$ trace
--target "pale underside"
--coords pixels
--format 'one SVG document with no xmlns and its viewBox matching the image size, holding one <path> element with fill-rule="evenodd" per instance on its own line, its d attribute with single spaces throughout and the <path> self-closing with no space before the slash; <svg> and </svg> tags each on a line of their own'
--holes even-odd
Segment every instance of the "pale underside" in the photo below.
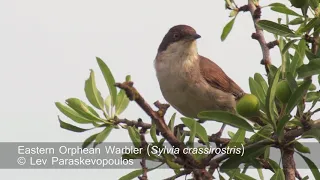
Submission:
<svg viewBox="0 0 320 180">
<path fill-rule="evenodd" d="M 163 95 L 167 102 L 170 104 L 184 116 L 196 118 L 199 112 L 207 110 L 222 110 L 233 111 L 236 103 L 234 95 L 228 92 L 225 92 L 210 85 L 202 76 L 199 69 L 199 57 L 195 41 L 191 42 L 180 41 L 170 45 L 166 50 L 158 54 L 155 61 L 155 67 L 160 87 Z"/>
</svg>

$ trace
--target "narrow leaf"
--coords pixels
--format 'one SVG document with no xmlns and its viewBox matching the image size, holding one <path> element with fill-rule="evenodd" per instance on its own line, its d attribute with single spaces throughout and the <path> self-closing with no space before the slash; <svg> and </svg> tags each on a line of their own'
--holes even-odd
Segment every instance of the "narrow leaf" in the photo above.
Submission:
<svg viewBox="0 0 320 180">
<path fill-rule="evenodd" d="M 128 126 L 128 132 L 131 139 L 131 140 L 136 148 L 139 148 L 141 144 L 140 133 L 139 135 L 138 129 L 134 127 Z"/>
<path fill-rule="evenodd" d="M 289 15 L 297 16 L 301 16 L 301 15 L 290 9 L 285 6 L 275 6 L 271 8 L 271 10 L 281 13 Z"/>
<path fill-rule="evenodd" d="M 310 155 L 310 149 L 299 142 L 297 140 L 294 144 L 295 149 L 300 152 L 303 153 L 309 153 Z"/>
<path fill-rule="evenodd" d="M 82 145 L 82 149 L 87 148 L 96 138 L 99 133 L 95 133 L 97 134 L 94 134 L 89 137 L 84 141 Z"/>
<path fill-rule="evenodd" d="M 275 101 L 274 103 L 276 89 L 279 79 L 281 71 L 279 70 L 282 68 L 279 68 L 276 73 L 273 79 L 272 84 L 271 84 L 267 94 L 266 101 L 266 108 L 267 112 L 266 113 L 268 117 L 268 119 L 270 119 L 272 124 L 275 126 L 275 124 L 276 120 L 274 111 Z"/>
<path fill-rule="evenodd" d="M 302 138 L 313 138 L 317 139 L 320 144 L 320 130 L 317 128 L 311 128 L 310 130 L 304 133 L 303 132 Z"/>
<path fill-rule="evenodd" d="M 283 25 L 270 21 L 266 20 L 261 20 L 257 22 L 257 25 L 261 28 L 271 33 L 282 36 L 293 36 L 295 35 L 292 30 L 291 30 L 287 27 Z"/>
<path fill-rule="evenodd" d="M 174 130 L 174 126 L 176 114 L 175 112 L 171 117 L 169 122 L 168 126 L 173 133 Z"/>
<path fill-rule="evenodd" d="M 55 104 L 58 109 L 65 115 L 74 121 L 78 123 L 84 124 L 87 123 L 92 123 L 93 121 L 86 118 L 82 116 L 78 113 L 72 109 L 58 102 L 55 103 Z"/>
<path fill-rule="evenodd" d="M 292 94 L 288 102 L 286 109 L 286 114 L 289 114 L 294 108 L 302 99 L 304 95 L 307 91 L 311 83 L 310 79 L 309 81 L 306 81 L 295 90 Z"/>
<path fill-rule="evenodd" d="M 257 73 L 255 73 L 254 75 L 254 79 L 257 83 L 258 81 L 258 83 L 262 88 L 264 92 L 264 94 L 267 94 L 268 89 L 268 85 L 266 81 L 262 76 L 261 74 Z"/>
<path fill-rule="evenodd" d="M 315 163 L 305 156 L 300 153 L 298 153 L 304 160 L 306 162 L 310 169 L 312 173 L 313 174 L 315 179 L 320 179 L 320 173 L 318 168 L 315 164 Z"/>
<path fill-rule="evenodd" d="M 106 82 L 109 89 L 110 94 L 112 101 L 112 105 L 114 105 L 116 104 L 117 90 L 115 86 L 115 81 L 113 76 L 109 68 L 103 61 L 103 60 L 98 57 L 96 57 L 96 59 Z"/>
<path fill-rule="evenodd" d="M 227 37 L 228 35 L 231 31 L 235 21 L 236 17 L 234 17 L 231 21 L 227 23 L 225 27 L 224 26 L 223 31 L 221 35 L 221 41 L 224 41 Z"/>
<path fill-rule="evenodd" d="M 233 114 L 229 112 L 223 111 L 203 111 L 198 114 L 198 117 L 201 118 L 215 121 L 223 123 L 230 125 L 234 127 L 241 128 L 248 131 L 252 132 L 254 131 L 252 127 L 247 121 L 247 119 L 241 116 Z"/>
<path fill-rule="evenodd" d="M 95 147 L 99 144 L 100 144 L 107 138 L 111 131 L 114 127 L 111 125 L 108 126 L 101 132 L 97 135 L 93 146 Z"/>
<path fill-rule="evenodd" d="M 97 89 L 95 79 L 94 71 L 92 70 L 90 70 L 90 76 L 85 82 L 85 88 L 84 88 L 86 96 L 89 101 L 92 105 L 98 109 L 102 110 L 104 106 L 103 99 L 99 90 Z"/>
<path fill-rule="evenodd" d="M 92 130 L 90 129 L 86 129 L 80 128 L 76 126 L 72 125 L 62 121 L 59 117 L 58 115 L 58 117 L 61 129 L 62 128 L 70 131 L 77 132 L 83 132 L 88 130 Z"/>
<path fill-rule="evenodd" d="M 152 125 L 150 131 L 150 135 L 152 139 L 155 143 L 159 143 L 158 142 L 156 131 L 156 127 L 155 123 L 152 123 Z"/>
<path fill-rule="evenodd" d="M 281 52 L 283 54 L 285 54 L 297 40 L 298 39 L 294 39 L 294 40 L 289 41 L 283 48 Z"/>
<path fill-rule="evenodd" d="M 299 78 L 304 78 L 310 76 L 317 75 L 315 74 L 320 74 L 320 59 L 314 59 L 316 60 L 312 60 L 307 64 L 305 64 L 301 66 L 297 69 L 298 77 Z"/>
<path fill-rule="evenodd" d="M 195 126 L 197 138 L 198 136 L 200 140 L 201 139 L 204 143 L 208 143 L 208 136 L 205 128 L 199 123 L 193 119 L 189 118 L 186 118 L 182 117 L 181 119 L 184 124 L 191 130 L 193 127 L 194 126 Z"/>
</svg>

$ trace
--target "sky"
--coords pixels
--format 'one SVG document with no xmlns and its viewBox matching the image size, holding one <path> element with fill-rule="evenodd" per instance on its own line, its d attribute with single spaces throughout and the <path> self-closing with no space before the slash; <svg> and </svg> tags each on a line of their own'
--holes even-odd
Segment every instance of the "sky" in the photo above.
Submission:
<svg viewBox="0 0 320 180">
<path fill-rule="evenodd" d="M 89 1 L 79 0 L 57 0 L 53 1 L 43 0 L 0 0 L 0 63 L 1 101 L 0 108 L 2 125 L 0 127 L 0 142 L 82 142 L 93 132 L 75 133 L 61 129 L 58 122 L 57 115 L 67 122 L 71 122 L 58 111 L 54 103 L 58 101 L 62 102 L 69 97 L 76 97 L 86 101 L 84 90 L 84 82 L 89 77 L 90 69 L 95 71 L 97 85 L 104 97 L 108 94 L 107 87 L 95 59 L 96 56 L 101 57 L 110 68 L 117 82 L 122 82 L 126 75 L 131 75 L 137 89 L 150 104 L 158 100 L 165 102 L 158 85 L 153 64 L 157 49 L 163 37 L 172 26 L 179 24 L 186 24 L 192 26 L 203 37 L 198 40 L 198 53 L 215 61 L 244 91 L 249 92 L 248 78 L 258 72 L 265 74 L 264 67 L 260 65 L 262 54 L 258 42 L 250 38 L 254 30 L 250 13 L 239 13 L 232 31 L 224 43 L 220 39 L 220 35 L 225 24 L 231 20 L 228 16 L 230 12 L 224 9 L 224 0 L 189 1 L 183 0 L 171 1 L 167 0 L 157 1 L 138 0 L 132 1 L 124 1 L 96 0 Z M 91 170 L 81 169 L 65 170 L 61 169 L 49 170 L 0 170 L 2 176 L 12 179 L 57 179 L 66 180 L 70 178 L 80 180 L 89 179 L 116 179 L 132 170 L 126 169 L 109 170 L 97 169 Z M 131 103 L 122 116 L 131 119 L 141 118 L 147 122 L 151 121 L 136 104 Z M 119 142 L 129 142 L 129 137 L 124 130 L 114 130 L 106 141 Z M 160 170 L 150 173 L 150 179 L 162 179 L 173 173 L 168 170 Z M 280 16 L 264 7 L 261 18 L 276 21 Z M 280 65 L 280 51 L 276 48 L 271 50 L 272 64 Z M 220 127 L 220 123 L 212 123 L 206 126 L 208 132 L 217 132 Z M 261 5 L 266 5 L 276 1 L 270 0 L 261 0 Z M 167 119 L 176 111 L 171 107 L 166 115 Z M 248 170 L 252 176 L 258 178 L 256 170 Z M 239 6 L 245 4 L 247 0 L 236 0 Z M 266 39 L 270 41 L 274 40 L 272 35 L 266 33 Z M 302 175 L 311 175 L 309 171 L 301 170 Z M 265 171 L 265 179 L 270 178 L 271 174 Z M 226 128 L 235 132 L 234 128 Z"/>
</svg>

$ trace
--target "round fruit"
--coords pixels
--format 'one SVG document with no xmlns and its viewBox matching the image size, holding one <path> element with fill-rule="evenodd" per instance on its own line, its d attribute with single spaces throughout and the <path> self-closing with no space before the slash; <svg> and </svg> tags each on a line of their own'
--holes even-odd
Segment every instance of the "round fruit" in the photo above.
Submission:
<svg viewBox="0 0 320 180">
<path fill-rule="evenodd" d="M 295 7 L 297 8 L 301 8 L 306 4 L 308 0 L 290 0 L 291 4 Z"/>
<path fill-rule="evenodd" d="M 280 81 L 277 85 L 275 94 L 278 99 L 283 103 L 287 103 L 289 99 L 291 96 L 292 92 L 287 81 L 285 80 L 281 80 L 283 81 Z"/>
<path fill-rule="evenodd" d="M 254 95 L 251 94 L 247 94 L 243 96 L 237 103 L 236 109 L 239 114 L 245 117 L 252 117 L 258 114 L 260 108 L 260 104 L 258 98 Z"/>
</svg>

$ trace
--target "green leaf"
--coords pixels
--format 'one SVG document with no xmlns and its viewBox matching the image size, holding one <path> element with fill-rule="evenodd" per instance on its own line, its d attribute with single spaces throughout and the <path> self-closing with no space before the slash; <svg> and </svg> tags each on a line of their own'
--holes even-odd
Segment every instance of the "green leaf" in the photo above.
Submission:
<svg viewBox="0 0 320 180">
<path fill-rule="evenodd" d="M 135 170 L 126 175 L 121 177 L 119 180 L 131 180 L 139 176 L 143 173 L 143 169 L 138 169 L 140 170 Z"/>
<path fill-rule="evenodd" d="M 320 144 L 320 130 L 317 128 L 312 128 L 306 132 L 302 134 L 302 138 L 313 138 L 317 139 Z"/>
<path fill-rule="evenodd" d="M 82 116 L 78 113 L 72 109 L 64 105 L 59 102 L 56 102 L 55 104 L 58 109 L 65 115 L 74 121 L 78 123 L 84 124 L 87 123 L 92 123 L 93 121 L 86 118 Z"/>
<path fill-rule="evenodd" d="M 294 54 L 292 61 L 290 65 L 290 71 L 295 77 L 296 69 L 303 64 L 303 60 L 305 55 L 305 50 L 306 44 L 305 40 L 301 39 L 299 43 L 298 42 L 298 47 L 295 52 L 295 56 Z"/>
<path fill-rule="evenodd" d="M 136 148 L 140 148 L 141 143 L 140 134 L 138 131 L 139 130 L 135 127 L 128 126 L 128 132 L 131 139 L 131 140 Z"/>
<path fill-rule="evenodd" d="M 229 137 L 232 138 L 234 138 L 232 137 L 236 134 L 230 131 L 229 131 L 227 132 Z"/>
<path fill-rule="evenodd" d="M 285 6 L 273 6 L 275 7 L 271 7 L 271 10 L 281 13 L 289 15 L 298 16 L 302 16 L 300 15 L 294 11 L 290 9 Z"/>
<path fill-rule="evenodd" d="M 309 80 L 307 81 L 306 81 L 295 90 L 292 94 L 288 102 L 286 109 L 286 114 L 289 114 L 294 108 L 302 99 L 304 95 L 307 91 L 311 83 L 311 81 Z"/>
<path fill-rule="evenodd" d="M 249 79 L 249 84 L 251 93 L 257 97 L 258 97 L 259 100 L 261 105 L 262 105 L 263 109 L 265 108 L 265 101 L 266 93 L 265 95 L 264 91 L 260 85 L 251 77 Z"/>
<path fill-rule="evenodd" d="M 263 90 L 265 95 L 267 94 L 268 89 L 268 85 L 266 81 L 262 76 L 261 74 L 257 73 L 255 73 L 254 76 L 254 80 L 261 86 Z"/>
<path fill-rule="evenodd" d="M 130 101 L 126 94 L 124 90 L 120 90 L 117 96 L 117 101 L 115 105 L 115 115 L 119 115 L 127 108 Z"/>
<path fill-rule="evenodd" d="M 58 115 L 58 117 L 61 129 L 62 128 L 70 131 L 77 132 L 83 132 L 88 130 L 92 130 L 90 129 L 86 129 L 80 128 L 76 126 L 72 125 L 62 121 L 59 117 Z"/>
<path fill-rule="evenodd" d="M 273 132 L 273 129 L 271 125 L 269 124 L 264 126 L 263 125 L 262 129 L 261 129 L 253 135 L 250 138 L 249 142 L 252 143 L 257 142 L 261 140 L 263 140 L 267 138 L 270 138 Z"/>
<path fill-rule="evenodd" d="M 319 5 L 319 0 L 309 0 L 309 4 L 311 8 L 312 6 L 312 9 L 316 9 Z"/>
<path fill-rule="evenodd" d="M 305 21 L 303 19 L 299 17 L 300 18 L 296 18 L 290 21 L 289 24 L 292 25 L 296 25 L 301 24 Z"/>
<path fill-rule="evenodd" d="M 320 92 L 310 92 L 308 93 L 307 94 L 306 101 L 308 102 L 312 102 L 316 100 L 318 101 L 320 98 Z"/>
<path fill-rule="evenodd" d="M 314 176 L 315 179 L 320 179 L 320 173 L 318 167 L 308 158 L 300 153 L 298 153 L 304 160 L 307 164 L 309 167 L 311 171 Z"/>
<path fill-rule="evenodd" d="M 237 180 L 256 180 L 256 179 L 251 177 L 251 176 L 241 173 L 237 173 L 234 175 L 234 179 Z"/>
<path fill-rule="evenodd" d="M 108 136 L 114 127 L 111 125 L 108 126 L 96 136 L 95 141 L 93 147 L 96 147 L 97 145 L 102 143 Z"/>
<path fill-rule="evenodd" d="M 175 112 L 171 117 L 169 122 L 168 126 L 173 133 L 174 130 L 174 126 L 176 114 Z"/>
<path fill-rule="evenodd" d="M 240 145 L 245 143 L 244 142 L 246 131 L 242 129 L 238 129 L 238 130 L 234 136 L 232 137 L 227 146 L 227 147 L 231 147 L 232 148 L 236 145 L 238 147 L 243 147 Z"/>
<path fill-rule="evenodd" d="M 84 141 L 82 145 L 82 149 L 87 148 L 96 138 L 99 133 L 95 133 L 97 134 L 94 134 L 89 137 Z"/>
<path fill-rule="evenodd" d="M 143 169 L 138 169 L 140 170 L 135 170 L 131 172 L 126 175 L 121 177 L 121 178 L 118 179 L 121 180 L 131 180 L 137 177 L 143 173 Z M 164 164 L 164 163 L 161 164 L 153 168 L 147 169 L 147 172 L 149 172 L 155 169 L 156 169 Z"/>
<path fill-rule="evenodd" d="M 247 121 L 247 119 L 239 115 L 236 115 L 229 112 L 223 111 L 203 111 L 198 114 L 198 117 L 201 118 L 207 119 L 223 123 L 230 125 L 234 127 L 241 128 L 248 131 L 252 132 L 254 131 L 252 127 Z"/>
<path fill-rule="evenodd" d="M 275 128 L 276 120 L 274 109 L 275 105 L 275 100 L 274 102 L 276 89 L 278 83 L 281 71 L 279 67 L 273 79 L 272 83 L 269 88 L 267 93 L 266 102 L 266 113 L 268 117 L 269 120 L 271 120 L 271 122 Z"/>
<path fill-rule="evenodd" d="M 185 126 L 186 125 L 191 131 L 193 128 L 197 131 L 196 132 L 197 137 L 203 141 L 204 143 L 208 143 L 208 136 L 205 128 L 199 123 L 193 119 L 189 118 L 182 117 L 181 119 Z M 195 125 L 195 128 L 194 127 Z"/>
<path fill-rule="evenodd" d="M 272 3 L 267 6 L 274 7 L 278 7 L 276 6 L 285 7 L 287 6 L 281 3 Z"/>
<path fill-rule="evenodd" d="M 291 117 L 292 116 L 288 114 L 288 115 L 283 116 L 278 122 L 277 127 L 277 135 L 281 137 L 282 137 L 282 136 L 284 132 L 284 128 L 288 121 L 289 121 Z"/>
<path fill-rule="evenodd" d="M 249 160 L 250 159 L 255 158 L 260 155 L 264 152 L 267 145 L 259 145 L 261 146 L 253 147 L 252 146 L 250 147 L 245 149 L 243 156 L 240 155 L 242 154 L 235 154 L 230 156 L 230 158 L 225 161 L 220 167 L 221 171 L 223 171 L 225 172 L 231 169 L 233 169 L 237 168 L 240 164 L 245 162 Z"/>
<path fill-rule="evenodd" d="M 317 75 L 315 74 L 320 74 L 320 59 L 314 59 L 316 60 L 312 60 L 307 64 L 305 64 L 301 66 L 297 69 L 298 77 L 299 78 L 304 78 L 310 76 Z"/>
<path fill-rule="evenodd" d="M 287 72 L 286 75 L 287 81 L 292 92 L 294 92 L 298 86 L 296 81 L 295 80 L 295 79 L 292 74 L 291 72 Z"/>
<path fill-rule="evenodd" d="M 85 88 L 84 88 L 86 96 L 89 101 L 92 105 L 98 109 L 102 110 L 104 107 L 103 99 L 99 90 L 97 89 L 95 79 L 94 71 L 92 70 L 90 70 L 90 76 L 85 82 Z"/>
<path fill-rule="evenodd" d="M 192 125 L 191 123 L 191 127 L 189 127 L 190 131 L 189 139 L 187 143 L 188 146 L 193 148 L 194 146 L 194 140 L 197 133 L 196 125 L 196 121 L 193 121 Z"/>
<path fill-rule="evenodd" d="M 228 35 L 231 31 L 235 21 L 236 17 L 234 17 L 231 21 L 227 23 L 225 27 L 224 26 L 223 31 L 221 35 L 221 41 L 224 41 L 227 37 Z"/>
<path fill-rule="evenodd" d="M 152 139 L 155 143 L 159 143 L 158 142 L 156 131 L 156 124 L 154 123 L 153 122 L 150 130 L 150 135 Z"/>
<path fill-rule="evenodd" d="M 300 152 L 303 153 L 309 153 L 310 155 L 310 149 L 299 142 L 297 140 L 294 144 L 295 149 Z"/>
<path fill-rule="evenodd" d="M 115 105 L 116 103 L 117 94 L 117 90 L 115 86 L 115 81 L 113 76 L 109 68 L 103 61 L 103 60 L 98 57 L 96 57 L 96 59 L 106 82 L 109 89 L 110 94 L 112 101 L 112 105 Z"/>
<path fill-rule="evenodd" d="M 318 58 L 318 56 L 312 53 L 310 50 L 306 49 L 305 51 L 306 55 L 309 60 L 313 60 Z"/>
<path fill-rule="evenodd" d="M 111 106 L 112 106 L 111 103 L 112 99 L 111 101 L 111 96 L 109 96 L 111 95 L 107 96 L 107 98 L 106 98 L 104 103 L 105 103 L 106 110 L 109 115 L 111 115 L 111 113 L 113 110 Z"/>
<path fill-rule="evenodd" d="M 115 114 L 118 115 L 119 115 L 127 108 L 130 101 L 126 94 L 124 90 L 121 89 L 118 94 L 117 97 L 117 101 L 115 105 L 115 112 L 116 110 Z M 127 82 L 131 80 L 131 76 L 127 74 L 126 79 Z"/>
<path fill-rule="evenodd" d="M 96 120 L 102 122 L 104 121 L 96 115 L 97 114 L 92 108 L 90 109 L 88 105 L 87 105 L 82 101 L 80 99 L 74 98 L 69 98 L 66 100 L 66 104 L 74 110 L 80 114 L 84 117 L 91 120 Z"/>
<path fill-rule="evenodd" d="M 314 18 L 308 22 L 304 27 L 298 30 L 299 32 L 297 33 L 301 33 L 308 32 L 313 28 L 316 27 L 314 26 L 320 22 L 320 19 L 318 18 Z"/>
<path fill-rule="evenodd" d="M 292 30 L 291 30 L 287 27 L 283 25 L 270 21 L 266 20 L 261 20 L 257 22 L 257 25 L 261 28 L 271 33 L 282 36 L 295 36 L 295 35 Z"/>
<path fill-rule="evenodd" d="M 270 180 L 285 180 L 285 176 L 283 171 L 281 168 L 276 170 L 274 175 L 272 176 Z"/>
<path fill-rule="evenodd" d="M 283 54 L 285 54 L 297 40 L 298 39 L 293 39 L 295 40 L 290 40 L 283 48 L 281 52 Z"/>
<path fill-rule="evenodd" d="M 259 176 L 260 180 L 264 180 L 264 176 L 262 170 L 262 168 L 257 168 L 257 169 Z"/>
</svg>

